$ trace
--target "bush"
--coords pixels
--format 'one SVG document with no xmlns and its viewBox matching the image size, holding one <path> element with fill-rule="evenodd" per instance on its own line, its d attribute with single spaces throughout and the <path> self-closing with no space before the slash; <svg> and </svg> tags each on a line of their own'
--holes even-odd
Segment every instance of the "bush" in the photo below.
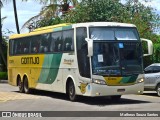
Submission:
<svg viewBox="0 0 160 120">
<path fill-rule="evenodd" d="M 7 80 L 8 79 L 8 75 L 7 72 L 0 72 L 0 80 Z"/>
</svg>

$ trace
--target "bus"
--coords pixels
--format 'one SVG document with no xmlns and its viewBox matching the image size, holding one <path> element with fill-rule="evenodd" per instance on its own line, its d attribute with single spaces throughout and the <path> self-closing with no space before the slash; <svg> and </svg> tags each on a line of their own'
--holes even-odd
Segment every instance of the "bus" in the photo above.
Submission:
<svg viewBox="0 0 160 120">
<path fill-rule="evenodd" d="M 9 84 L 15 86 L 19 87 L 19 92 L 29 93 L 34 89 L 65 93 L 71 101 L 75 101 L 78 96 L 88 96 L 92 97 L 105 96 L 109 96 L 113 99 L 117 100 L 121 98 L 121 95 L 128 94 L 142 94 L 144 87 L 143 62 L 143 56 L 147 56 L 152 54 L 153 46 L 151 40 L 144 39 L 140 39 L 139 34 L 137 30 L 135 25 L 123 23 L 109 22 L 90 22 L 86 23 L 79 23 L 73 24 L 67 23 L 50 26 L 36 29 L 31 32 L 23 34 L 15 34 L 10 37 L 8 51 L 8 80 Z M 143 55 L 142 44 L 142 40 L 147 41 L 147 47 L 148 53 Z"/>
</svg>

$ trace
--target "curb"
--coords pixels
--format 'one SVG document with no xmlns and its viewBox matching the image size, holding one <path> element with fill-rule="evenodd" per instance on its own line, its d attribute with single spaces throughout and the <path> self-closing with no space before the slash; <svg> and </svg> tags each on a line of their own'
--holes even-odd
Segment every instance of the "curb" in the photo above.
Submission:
<svg viewBox="0 0 160 120">
<path fill-rule="evenodd" d="M 0 80 L 0 83 L 8 83 L 8 80 Z"/>
</svg>

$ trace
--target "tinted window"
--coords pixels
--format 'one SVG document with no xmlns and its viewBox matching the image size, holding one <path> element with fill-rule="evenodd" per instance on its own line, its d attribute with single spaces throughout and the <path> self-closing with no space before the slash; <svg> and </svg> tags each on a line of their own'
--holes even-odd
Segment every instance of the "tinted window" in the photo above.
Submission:
<svg viewBox="0 0 160 120">
<path fill-rule="evenodd" d="M 14 54 L 26 54 L 30 53 L 30 39 L 24 38 L 20 38 L 22 39 L 18 39 L 14 41 L 14 46 L 13 50 Z"/>
<path fill-rule="evenodd" d="M 42 35 L 41 36 L 41 40 L 39 52 L 41 53 L 45 53 L 50 52 L 50 48 L 49 50 L 50 46 L 51 40 L 52 39 L 50 34 L 44 34 Z"/>
<path fill-rule="evenodd" d="M 154 73 L 160 72 L 160 66 L 154 66 L 153 70 L 153 74 Z"/>
<path fill-rule="evenodd" d="M 63 41 L 64 45 L 63 43 L 64 47 L 64 51 L 73 51 L 74 47 L 73 49 L 74 44 L 73 41 L 74 37 L 74 33 L 73 30 L 65 30 L 67 31 L 63 31 Z"/>
<path fill-rule="evenodd" d="M 155 67 L 152 66 L 147 67 L 144 71 L 146 72 L 144 73 L 152 73 L 153 72 L 153 68 Z"/>
<path fill-rule="evenodd" d="M 146 74 L 147 73 L 155 73 L 160 72 L 160 66 L 150 66 L 148 67 L 144 70 Z"/>
<path fill-rule="evenodd" d="M 85 39 L 87 36 L 87 32 L 86 28 L 77 28 L 76 31 L 76 36 L 77 44 L 76 42 L 77 48 L 77 55 L 79 70 L 81 76 L 84 77 L 90 78 L 90 68 L 89 61 L 89 57 L 86 56 L 88 55 L 87 42 L 86 43 Z"/>
<path fill-rule="evenodd" d="M 112 28 L 106 27 L 90 27 L 90 38 L 94 40 L 139 40 L 138 32 L 137 32 L 136 28 L 129 28 L 125 27 L 127 28 L 117 27 L 118 28 L 114 27 Z"/>
<path fill-rule="evenodd" d="M 27 54 L 47 53 L 60 52 L 66 52 L 73 51 L 74 49 L 74 34 L 73 29 L 71 30 L 67 30 L 62 32 L 62 31 L 51 33 L 44 34 L 33 36 L 26 37 L 22 38 L 19 38 L 14 40 L 10 40 L 9 45 L 10 45 L 9 50 L 10 55 Z"/>
<path fill-rule="evenodd" d="M 63 47 L 62 33 L 63 32 L 54 32 L 56 33 L 52 33 L 51 36 L 52 37 L 50 49 L 51 52 L 61 52 Z"/>
<path fill-rule="evenodd" d="M 31 53 L 39 53 L 40 44 L 41 42 L 41 38 L 39 34 L 38 36 L 36 36 L 30 37 L 31 41 Z"/>
<path fill-rule="evenodd" d="M 14 51 L 13 53 L 14 49 L 13 51 L 14 41 L 12 40 L 10 41 L 9 42 L 9 55 L 14 55 Z"/>
</svg>

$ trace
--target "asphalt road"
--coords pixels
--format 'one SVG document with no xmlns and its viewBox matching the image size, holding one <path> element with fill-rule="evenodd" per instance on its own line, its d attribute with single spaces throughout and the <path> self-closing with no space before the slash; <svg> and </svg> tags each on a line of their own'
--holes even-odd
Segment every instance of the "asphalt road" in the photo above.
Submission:
<svg viewBox="0 0 160 120">
<path fill-rule="evenodd" d="M 55 118 L 58 119 L 66 119 L 65 115 L 64 117 L 63 115 L 64 111 L 98 111 L 97 113 L 95 112 L 92 113 L 86 112 L 82 112 L 82 116 L 84 114 L 84 116 L 90 114 L 91 114 L 92 117 L 87 117 L 87 119 L 96 119 L 94 120 L 101 119 L 106 119 L 106 117 L 98 117 L 94 116 L 93 118 L 93 114 L 97 114 L 101 112 L 102 110 L 102 114 L 105 111 L 135 111 L 149 111 L 147 112 L 154 111 L 160 111 L 160 97 L 157 96 L 155 92 L 146 92 L 142 95 L 123 95 L 121 100 L 119 101 L 112 101 L 107 97 L 100 97 L 96 98 L 86 97 L 80 97 L 78 101 L 76 102 L 72 102 L 68 100 L 64 94 L 42 91 L 34 91 L 34 93 L 29 95 L 20 93 L 18 92 L 18 88 L 16 87 L 11 86 L 5 83 L 0 83 L 0 111 L 52 111 L 63 111 L 57 114 L 62 114 L 62 117 Z M 151 120 L 153 119 L 160 119 L 156 117 L 147 117 L 145 119 Z M 121 118 L 128 120 L 127 117 L 115 117 L 121 119 L 123 119 Z M 79 117 L 78 120 L 84 119 L 84 117 Z M 71 118 L 66 117 L 69 119 L 73 119 L 76 117 L 69 117 Z M 138 119 L 144 119 L 144 117 L 138 117 Z M 116 118 L 112 117 L 109 117 L 111 120 Z M 135 117 L 130 117 L 130 119 L 135 119 Z M 21 118 L 15 118 L 17 120 Z M 39 118 L 37 119 L 41 119 L 43 118 Z M 48 118 L 46 119 L 50 119 L 52 118 Z"/>
</svg>

